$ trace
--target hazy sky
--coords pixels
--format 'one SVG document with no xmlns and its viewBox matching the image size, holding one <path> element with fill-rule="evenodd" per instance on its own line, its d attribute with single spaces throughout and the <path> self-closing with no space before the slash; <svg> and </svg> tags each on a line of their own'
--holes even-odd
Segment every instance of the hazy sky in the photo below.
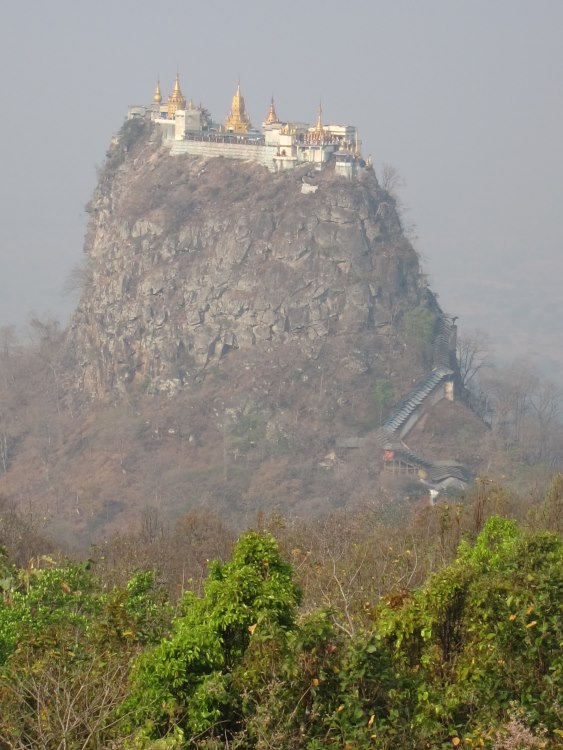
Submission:
<svg viewBox="0 0 563 750">
<path fill-rule="evenodd" d="M 239 75 L 249 114 L 256 124 L 264 118 L 272 92 L 280 118 L 314 121 L 318 102 L 322 98 L 325 121 L 358 125 L 365 155 L 372 154 L 377 171 L 384 162 L 395 165 L 407 184 L 400 190 L 433 286 L 446 312 L 459 315 L 462 327 L 489 329 L 500 352 L 539 355 L 555 368 L 563 361 L 563 0 L 352 0 L 346 3 L 331 0 L 224 2 L 120 0 L 31 0 L 2 4 L 0 46 L 5 102 L 0 128 L 1 185 L 0 208 L 0 325 L 24 323 L 30 312 L 51 313 L 65 324 L 75 301 L 61 294 L 67 274 L 81 260 L 86 204 L 95 183 L 95 166 L 101 164 L 112 134 L 121 126 L 128 104 L 150 102 L 157 76 L 167 97 L 178 68 L 185 96 L 205 105 L 217 120 L 226 117 Z"/>
</svg>

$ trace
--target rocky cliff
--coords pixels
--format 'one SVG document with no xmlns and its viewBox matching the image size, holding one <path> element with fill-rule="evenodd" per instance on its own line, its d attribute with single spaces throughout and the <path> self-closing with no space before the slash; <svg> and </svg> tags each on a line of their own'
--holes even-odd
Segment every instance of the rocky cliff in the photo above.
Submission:
<svg viewBox="0 0 563 750">
<path fill-rule="evenodd" d="M 340 367 L 356 373 L 389 369 L 389 356 L 402 356 L 405 344 L 400 325 L 406 312 L 417 308 L 438 312 L 437 304 L 426 286 L 415 251 L 404 236 L 392 197 L 380 188 L 373 170 L 366 167 L 353 182 L 335 175 L 329 167 L 320 174 L 307 166 L 274 176 L 258 165 L 220 158 L 208 159 L 172 155 L 160 145 L 158 133 L 149 125 L 129 121 L 113 145 L 89 208 L 91 217 L 86 240 L 87 284 L 71 324 L 67 345 L 75 360 L 76 385 L 96 397 L 138 386 L 153 392 L 177 392 L 213 365 L 238 355 L 241 364 L 251 357 L 286 356 L 294 362 L 336 358 Z"/>
<path fill-rule="evenodd" d="M 437 366 L 450 373 L 443 349 L 448 327 L 421 271 L 416 252 L 404 235 L 394 201 L 367 167 L 351 182 L 327 168 L 319 173 L 305 166 L 279 175 L 240 161 L 171 156 L 149 123 L 128 122 L 112 145 L 90 205 L 81 298 L 64 339 L 64 359 L 58 357 L 58 338 L 45 329 L 35 369 L 22 361 L 21 376 L 3 378 L 10 388 L 21 382 L 22 393 L 7 394 L 8 402 L 23 404 L 18 420 L 11 425 L 0 482 L 0 493 L 33 510 L 56 536 L 87 545 L 109 533 L 135 528 L 148 511 L 167 521 L 195 509 L 214 511 L 242 526 L 254 522 L 258 511 L 308 516 L 351 505 L 394 514 L 426 493 L 416 469 L 433 467 L 426 459 L 460 461 L 476 471 L 480 460 L 481 426 L 473 424 L 469 441 L 467 412 L 459 402 L 441 402 L 438 420 L 426 407 L 412 434 L 418 458 L 397 447 L 395 460 L 405 455 L 412 462 L 397 473 L 384 469 L 386 442 L 396 443 L 403 433 L 385 432 L 386 420 L 400 401 L 420 411 L 417 383 Z"/>
</svg>

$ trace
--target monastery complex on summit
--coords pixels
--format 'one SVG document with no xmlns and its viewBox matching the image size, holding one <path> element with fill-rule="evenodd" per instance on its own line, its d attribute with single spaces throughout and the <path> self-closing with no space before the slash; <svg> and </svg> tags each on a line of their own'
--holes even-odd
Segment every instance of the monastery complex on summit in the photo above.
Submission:
<svg viewBox="0 0 563 750">
<path fill-rule="evenodd" d="M 362 157 L 356 127 L 349 125 L 325 125 L 322 121 L 322 111 L 319 107 L 316 125 L 311 127 L 308 123 L 280 120 L 276 112 L 273 97 L 261 130 L 252 126 L 239 85 L 233 98 L 231 109 L 224 123 L 216 123 L 205 108 L 186 101 L 177 74 L 172 93 L 164 103 L 158 82 L 151 106 L 131 106 L 128 111 L 128 119 L 140 118 L 153 120 L 162 130 L 163 143 L 170 147 L 172 155 L 189 154 L 196 156 L 221 157 L 258 162 L 273 172 L 290 169 L 300 164 L 310 163 L 320 170 L 329 162 L 334 163 L 336 173 L 351 179 L 356 176 L 359 170 L 369 166 Z"/>
</svg>

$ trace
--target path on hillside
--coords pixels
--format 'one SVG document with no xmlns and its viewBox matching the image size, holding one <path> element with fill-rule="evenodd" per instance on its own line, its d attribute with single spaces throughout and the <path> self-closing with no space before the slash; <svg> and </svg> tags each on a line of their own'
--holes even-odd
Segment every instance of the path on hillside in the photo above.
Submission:
<svg viewBox="0 0 563 750">
<path fill-rule="evenodd" d="M 376 441 L 382 448 L 387 460 L 400 462 L 417 467 L 425 472 L 427 481 L 434 486 L 449 482 L 466 484 L 468 479 L 467 472 L 462 465 L 448 460 L 429 460 L 411 451 L 403 440 L 430 406 L 447 397 L 447 389 L 451 383 L 451 397 L 453 401 L 453 378 L 455 374 L 451 366 L 452 352 L 455 357 L 455 345 L 456 327 L 450 319 L 443 315 L 440 319 L 439 328 L 434 344 L 433 359 L 434 369 L 426 375 L 394 406 L 390 414 L 376 433 Z"/>
<path fill-rule="evenodd" d="M 451 366 L 455 351 L 456 327 L 450 319 L 442 314 L 439 324 L 439 329 L 434 342 L 433 359 L 434 368 L 428 373 L 405 395 L 394 405 L 389 415 L 375 434 L 376 443 L 383 451 L 386 465 L 394 467 L 411 467 L 424 472 L 424 481 L 436 488 L 453 484 L 459 487 L 468 484 L 468 473 L 462 465 L 448 460 L 430 460 L 410 450 L 404 439 L 428 408 L 445 398 L 453 399 L 453 381 L 455 373 Z M 341 442 L 342 447 L 353 447 L 349 440 Z"/>
</svg>

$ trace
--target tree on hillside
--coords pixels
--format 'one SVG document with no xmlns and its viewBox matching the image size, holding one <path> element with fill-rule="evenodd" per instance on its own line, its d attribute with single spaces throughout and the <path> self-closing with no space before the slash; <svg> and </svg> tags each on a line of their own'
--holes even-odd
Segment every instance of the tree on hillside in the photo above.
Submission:
<svg viewBox="0 0 563 750">
<path fill-rule="evenodd" d="M 48 750 L 122 747 L 126 738 L 125 723 L 127 717 L 117 711 L 126 696 L 131 660 L 142 646 L 160 640 L 168 629 L 169 610 L 161 588 L 157 586 L 151 573 L 138 573 L 123 587 L 115 588 L 109 592 L 102 589 L 87 563 L 57 567 L 51 558 L 33 560 L 25 569 L 16 570 L 0 584 L 9 584 L 0 603 L 0 747 L 21 750 L 32 748 Z"/>
<path fill-rule="evenodd" d="M 175 620 L 173 634 L 141 658 L 134 672 L 132 696 L 124 706 L 143 727 L 142 733 L 151 747 L 150 737 L 156 738 L 183 731 L 201 737 L 213 734 L 228 738 L 236 729 L 240 712 L 241 695 L 232 689 L 233 674 L 241 662 L 252 640 L 271 637 L 276 633 L 283 633 L 294 626 L 296 608 L 301 598 L 300 592 L 294 584 L 290 566 L 282 560 L 275 541 L 270 535 L 249 532 L 242 537 L 234 548 L 232 560 L 226 564 L 212 563 L 202 598 L 187 592 L 181 603 L 183 615 Z"/>
<path fill-rule="evenodd" d="M 490 337 L 484 332 L 478 330 L 457 335 L 457 359 L 461 381 L 464 388 L 469 389 L 481 371 L 485 368 L 491 367 L 491 348 Z"/>
<path fill-rule="evenodd" d="M 415 354 L 416 359 L 420 360 L 424 368 L 426 369 L 432 366 L 432 359 L 436 320 L 436 316 L 434 312 L 424 305 L 420 305 L 405 314 L 403 322 L 406 343 L 408 348 Z"/>
<path fill-rule="evenodd" d="M 378 424 L 382 424 L 384 415 L 388 408 L 392 405 L 395 394 L 395 388 L 392 380 L 385 378 L 378 378 L 376 381 L 373 394 L 377 409 Z"/>
<path fill-rule="evenodd" d="M 515 524 L 499 517 L 488 520 L 474 544 L 462 543 L 456 561 L 430 577 L 417 591 L 391 590 L 374 603 L 363 602 L 372 622 L 350 635 L 337 627 L 329 611 L 317 610 L 302 618 L 289 635 L 280 657 L 266 661 L 266 673 L 261 680 L 254 678 L 257 692 L 242 706 L 249 709 L 241 723 L 241 735 L 232 741 L 248 747 L 305 748 L 309 750 L 370 747 L 381 750 L 458 747 L 521 747 L 506 744 L 512 736 L 554 740 L 561 729 L 561 700 L 563 696 L 563 661 L 559 644 L 563 636 L 563 541 L 554 534 L 527 535 Z M 247 674 L 252 674 L 251 664 L 247 662 Z"/>
<path fill-rule="evenodd" d="M 563 411 L 563 390 L 544 378 L 526 362 L 517 361 L 510 365 L 489 370 L 481 380 L 481 386 L 491 407 L 493 432 L 503 449 L 516 455 L 521 461 L 533 464 L 541 463 L 552 468 L 559 468 L 563 463 L 563 424 L 561 418 Z"/>
<path fill-rule="evenodd" d="M 419 746 L 439 747 L 443 743 L 462 736 L 471 744 L 491 742 L 503 721 L 508 721 L 514 707 L 518 706 L 530 724 L 545 722 L 555 729 L 561 719 L 559 704 L 563 695 L 563 663 L 559 643 L 563 635 L 563 542 L 557 535 L 544 534 L 528 537 L 512 522 L 499 518 L 491 518 L 473 545 L 463 543 L 455 563 L 434 576 L 399 608 L 383 608 L 378 619 L 378 627 L 395 654 L 396 663 L 406 679 L 413 680 L 417 696 L 411 720 L 417 730 Z"/>
<path fill-rule="evenodd" d="M 387 192 L 395 198 L 396 198 L 397 189 L 404 186 L 404 180 L 399 173 L 398 169 L 392 165 L 387 163 L 384 163 L 381 168 L 378 180 L 381 188 Z"/>
<path fill-rule="evenodd" d="M 0 748 L 167 750 L 237 748 L 249 750 L 315 750 L 474 747 L 504 750 L 528 747 L 555 747 L 563 729 L 563 541 L 557 533 L 532 533 L 502 517 L 485 518 L 489 509 L 504 506 L 504 488 L 482 480 L 474 507 L 428 507 L 405 533 L 374 525 L 367 532 L 365 515 L 354 518 L 337 517 L 323 530 L 306 525 L 290 551 L 296 567 L 308 581 L 309 611 L 298 612 L 302 594 L 272 535 L 250 531 L 241 537 L 229 562 L 211 564 L 202 595 L 185 594 L 172 621 L 165 597 L 152 572 L 140 571 L 125 585 L 111 588 L 92 574 L 90 564 L 57 564 L 50 558 L 39 559 L 18 570 L 0 553 Z M 556 476 L 533 523 L 556 524 L 561 514 L 562 481 Z"/>
</svg>

